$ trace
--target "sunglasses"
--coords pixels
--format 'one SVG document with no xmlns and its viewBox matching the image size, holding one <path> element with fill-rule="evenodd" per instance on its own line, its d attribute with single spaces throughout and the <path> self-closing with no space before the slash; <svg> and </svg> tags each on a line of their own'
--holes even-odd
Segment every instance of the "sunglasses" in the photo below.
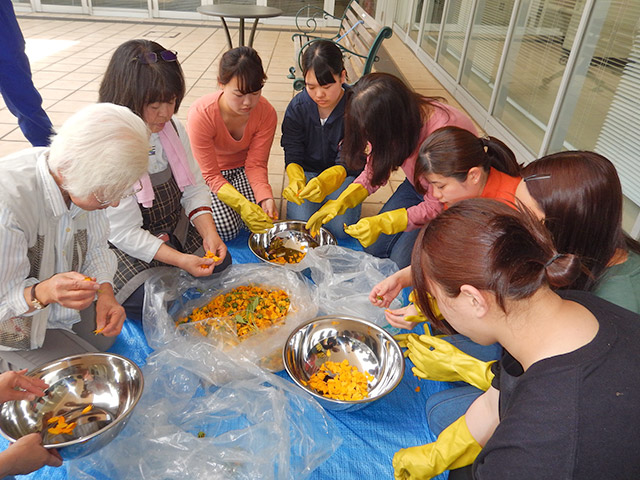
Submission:
<svg viewBox="0 0 640 480">
<path fill-rule="evenodd" d="M 130 197 L 135 195 L 140 192 L 143 188 L 141 183 L 139 180 L 138 183 L 131 192 L 127 193 L 123 195 L 117 200 L 118 202 L 122 200 Z M 96 193 L 92 193 L 95 199 L 101 206 L 108 206 L 116 202 L 116 200 L 101 200 Z"/>
<path fill-rule="evenodd" d="M 173 62 L 177 61 L 177 52 L 170 50 L 165 50 L 160 52 L 148 52 L 142 53 L 137 55 L 134 59 L 139 61 L 143 64 L 150 64 L 157 63 L 161 59 L 166 62 Z"/>
</svg>

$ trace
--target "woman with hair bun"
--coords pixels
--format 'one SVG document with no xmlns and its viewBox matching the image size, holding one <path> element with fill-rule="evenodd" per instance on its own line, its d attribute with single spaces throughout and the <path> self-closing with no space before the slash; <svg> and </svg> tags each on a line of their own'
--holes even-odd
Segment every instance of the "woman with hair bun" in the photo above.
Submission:
<svg viewBox="0 0 640 480">
<path fill-rule="evenodd" d="M 416 242 L 412 259 L 418 305 L 435 325 L 440 321 L 431 309 L 428 294 L 434 296 L 442 313 L 453 328 L 484 346 L 498 341 L 506 349 L 503 358 L 492 365 L 491 387 L 474 401 L 464 415 L 443 430 L 435 443 L 399 450 L 393 460 L 396 479 L 428 479 L 447 469 L 462 467 L 473 463 L 473 479 L 517 478 L 522 479 L 557 478 L 635 478 L 640 470 L 637 405 L 640 388 L 640 323 L 637 315 L 586 292 L 553 289 L 571 284 L 581 272 L 579 257 L 557 251 L 549 233 L 537 219 L 494 200 L 468 199 L 457 203 L 426 225 Z M 415 365 L 414 374 L 424 376 L 424 353 L 434 348 L 430 336 L 410 334 L 402 339 Z"/>
<path fill-rule="evenodd" d="M 479 137 L 465 129 L 454 126 L 445 126 L 434 131 L 421 145 L 415 167 L 413 183 L 420 194 L 426 194 L 428 185 L 432 196 L 446 208 L 463 199 L 479 197 L 484 198 L 495 198 L 514 206 L 516 202 L 516 190 L 520 182 L 520 167 L 513 152 L 501 141 L 494 137 Z M 372 304 L 386 308 L 402 289 L 411 285 L 411 266 L 397 272 L 378 284 L 371 290 L 369 298 Z M 398 309 L 384 311 L 387 321 L 396 328 L 412 329 L 416 324 L 406 319 L 417 314 L 412 305 Z M 484 355 L 492 353 L 485 350 Z"/>
<path fill-rule="evenodd" d="M 421 146 L 414 174 L 414 183 L 419 193 L 426 194 L 425 181 L 433 187 L 432 196 L 446 206 L 450 205 L 462 199 L 479 197 L 499 199 L 515 205 L 515 192 L 520 179 L 519 173 L 520 167 L 513 152 L 501 141 L 494 137 L 478 137 L 467 130 L 453 126 L 447 126 L 437 130 L 430 135 Z"/>
</svg>

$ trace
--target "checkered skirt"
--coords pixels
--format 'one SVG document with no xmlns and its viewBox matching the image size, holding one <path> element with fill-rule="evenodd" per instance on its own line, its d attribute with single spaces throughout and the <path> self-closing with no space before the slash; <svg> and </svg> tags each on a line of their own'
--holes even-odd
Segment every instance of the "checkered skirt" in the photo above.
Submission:
<svg viewBox="0 0 640 480">
<path fill-rule="evenodd" d="M 222 201 L 218 199 L 216 195 L 212 193 L 212 202 L 213 216 L 218 233 L 223 240 L 227 241 L 236 237 L 242 228 L 247 228 L 244 223 L 240 215 Z M 221 171 L 224 178 L 246 198 L 250 201 L 255 203 L 255 196 L 248 180 L 244 167 Z"/>
<path fill-rule="evenodd" d="M 157 184 L 158 178 L 166 177 L 165 171 L 151 176 L 155 197 L 152 205 L 149 209 L 139 205 L 143 219 L 143 228 L 156 236 L 162 233 L 168 233 L 171 239 L 169 243 L 172 247 L 184 253 L 193 254 L 202 248 L 202 239 L 198 232 L 186 219 L 180 201 L 182 193 L 172 175 L 164 182 Z M 148 263 L 133 257 L 110 245 L 118 260 L 118 268 L 114 278 L 114 290 L 117 300 L 121 303 L 125 300 L 154 273 L 161 268 L 173 268 L 164 263 L 154 260 Z M 183 232 L 178 232 L 177 228 L 186 222 L 187 226 L 186 237 Z"/>
</svg>

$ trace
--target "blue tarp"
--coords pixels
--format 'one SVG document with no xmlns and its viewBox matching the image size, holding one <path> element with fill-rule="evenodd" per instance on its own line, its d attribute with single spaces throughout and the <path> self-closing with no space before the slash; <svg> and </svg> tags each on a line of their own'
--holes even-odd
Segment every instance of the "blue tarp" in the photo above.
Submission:
<svg viewBox="0 0 640 480">
<path fill-rule="evenodd" d="M 419 380 L 411 372 L 412 363 L 407 358 L 404 378 L 395 390 L 385 397 L 367 407 L 354 412 L 329 412 L 343 439 L 343 443 L 329 459 L 312 473 L 310 480 L 358 480 L 372 478 L 393 479 L 392 459 L 395 452 L 401 448 L 429 443 L 436 439 L 428 429 L 426 420 L 425 403 L 428 396 L 449 387 L 446 383 Z M 127 321 L 120 336 L 110 351 L 130 358 L 142 366 L 152 349 L 148 346 L 140 325 Z M 244 233 L 227 244 L 232 255 L 234 263 L 251 263 L 259 261 L 247 247 L 248 234 Z M 16 477 L 42 480 L 68 480 L 67 467 L 56 468 L 46 467 L 29 475 Z M 344 247 L 362 250 L 357 240 L 339 242 Z M 7 442 L 0 438 L 0 449 L 7 448 Z M 287 373 L 283 371 L 277 374 L 288 379 Z M 443 480 L 447 478 L 446 473 L 436 478 Z"/>
</svg>

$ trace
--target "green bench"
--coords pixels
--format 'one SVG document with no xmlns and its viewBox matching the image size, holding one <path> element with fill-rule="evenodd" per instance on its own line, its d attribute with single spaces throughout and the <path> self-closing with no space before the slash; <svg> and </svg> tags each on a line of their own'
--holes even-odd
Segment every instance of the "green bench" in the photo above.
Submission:
<svg viewBox="0 0 640 480">
<path fill-rule="evenodd" d="M 318 7 L 310 5 L 301 8 L 296 15 L 296 26 L 300 32 L 292 35 L 294 46 L 294 65 L 290 68 L 288 78 L 293 79 L 294 90 L 303 90 L 304 82 L 301 65 L 302 55 L 306 47 L 316 40 L 330 40 L 340 47 L 343 52 L 346 72 L 349 83 L 354 83 L 362 76 L 371 72 L 374 62 L 378 60 L 377 54 L 384 39 L 392 37 L 392 29 L 379 23 L 359 5 L 357 0 L 351 0 L 347 6 L 342 17 L 336 17 Z M 317 34 L 319 20 L 330 19 L 340 20 L 339 28 L 334 36 L 321 36 Z"/>
</svg>

